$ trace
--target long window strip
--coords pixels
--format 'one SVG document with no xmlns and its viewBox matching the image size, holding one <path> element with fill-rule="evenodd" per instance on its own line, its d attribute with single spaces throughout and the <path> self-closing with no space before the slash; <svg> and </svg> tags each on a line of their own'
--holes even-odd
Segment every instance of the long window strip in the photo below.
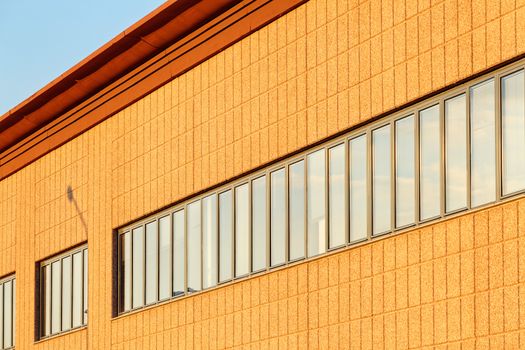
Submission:
<svg viewBox="0 0 525 350">
<path fill-rule="evenodd" d="M 65 332 L 77 328 L 87 325 L 87 247 L 85 245 L 65 253 L 42 262 L 40 268 L 41 283 L 40 302 L 41 307 L 40 318 L 41 339 Z"/>
<path fill-rule="evenodd" d="M 436 220 L 459 211 L 489 204 L 525 190 L 525 88 L 523 68 L 519 67 L 469 84 L 445 93 L 439 98 L 430 99 L 397 114 L 362 127 L 348 135 L 270 168 L 187 202 L 146 221 L 157 220 L 170 214 L 172 219 L 171 249 L 173 297 L 200 291 L 237 278 L 280 266 L 303 256 L 313 257 L 325 253 L 326 248 L 338 247 L 343 236 L 345 246 L 384 234 Z M 136 292 L 143 296 L 146 290 L 130 292 L 129 269 L 121 268 L 118 273 L 125 273 L 119 298 L 124 298 L 122 312 L 143 307 L 145 303 L 129 305 L 128 297 Z M 217 213 L 201 210 L 204 198 L 218 195 Z M 261 232 L 269 236 L 269 260 L 262 267 L 265 245 L 258 253 L 257 248 L 264 240 L 259 237 Z M 126 235 L 145 223 L 139 223 L 119 231 L 119 239 L 128 245 Z M 184 225 L 175 230 L 175 213 L 189 212 Z M 501 198 L 495 198 L 497 167 L 501 167 Z M 134 257 L 125 254 L 126 250 L 120 249 L 119 265 L 125 267 Z M 201 215 L 215 215 L 216 228 L 210 227 Z M 486 153 L 490 158 L 492 166 L 484 169 L 480 158 Z M 496 163 L 496 145 L 501 145 L 503 165 Z M 495 122 L 497 101 L 501 101 L 501 123 Z M 347 208 L 349 221 L 346 227 L 340 213 L 341 208 Z M 304 182 L 296 174 L 296 164 L 303 165 Z M 300 202 L 304 201 L 304 225 L 300 224 Z M 342 139 L 349 147 L 341 147 L 342 157 L 335 152 Z M 257 187 L 260 178 L 265 178 L 266 192 Z M 495 82 L 501 81 L 501 96 L 496 96 Z M 264 216 L 268 219 L 269 229 L 252 225 L 265 222 Z M 259 197 L 264 191 L 268 206 L 263 205 Z M 524 150 L 518 155 L 508 154 L 510 149 Z M 345 166 L 334 162 L 349 162 L 347 176 L 344 170 Z M 267 212 L 254 212 L 254 208 L 268 208 Z M 342 186 L 347 194 L 343 196 L 336 190 Z M 369 208 L 367 193 L 372 193 L 372 202 Z M 349 177 L 344 182 L 339 179 L 340 175 Z M 184 279 L 186 288 L 181 288 Z M 348 231 L 341 233 L 341 227 Z"/>
</svg>

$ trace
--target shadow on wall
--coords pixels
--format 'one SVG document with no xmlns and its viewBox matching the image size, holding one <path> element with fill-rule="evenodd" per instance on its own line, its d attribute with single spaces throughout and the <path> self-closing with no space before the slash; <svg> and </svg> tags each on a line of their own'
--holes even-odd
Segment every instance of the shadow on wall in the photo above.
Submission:
<svg viewBox="0 0 525 350">
<path fill-rule="evenodd" d="M 70 186 L 72 185 L 68 185 L 67 190 L 67 197 L 69 201 L 73 203 L 80 219 L 86 234 L 87 234 L 88 230 L 87 229 L 87 224 L 82 213 L 74 196 L 72 187 Z"/>
</svg>

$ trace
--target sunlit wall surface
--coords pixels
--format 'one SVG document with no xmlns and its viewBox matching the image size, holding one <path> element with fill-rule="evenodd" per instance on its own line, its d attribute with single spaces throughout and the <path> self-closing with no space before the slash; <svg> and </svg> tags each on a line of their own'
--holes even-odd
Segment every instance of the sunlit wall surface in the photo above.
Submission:
<svg viewBox="0 0 525 350">
<path fill-rule="evenodd" d="M 320 255 L 331 249 L 442 218 L 452 213 L 489 204 L 510 194 L 525 190 L 522 160 L 525 154 L 524 71 L 518 71 L 467 86 L 463 91 L 425 102 L 421 108 L 412 109 L 354 131 L 349 135 L 285 161 L 184 204 L 175 206 L 173 211 L 180 213 L 188 212 L 185 232 L 186 250 L 181 249 L 171 258 L 181 263 L 174 265 L 174 276 L 187 276 L 186 294 L 213 287 L 220 283 L 270 269 L 291 262 Z M 157 265 L 159 261 L 158 226 L 167 214 L 161 214 L 122 230 L 119 235 L 120 245 L 125 246 L 131 231 L 133 238 L 133 257 L 125 250 L 121 255 L 121 266 L 133 265 L 133 275 L 121 268 L 120 274 L 125 277 L 119 293 L 124 300 L 122 312 L 129 310 L 129 289 L 133 286 L 133 309 L 165 298 L 160 296 Z M 144 232 L 146 236 L 145 269 L 143 265 Z M 173 240 L 166 236 L 162 241 L 165 247 Z M 496 160 L 496 152 L 501 152 L 501 165 Z M 496 109 L 497 103 L 501 103 L 501 114 Z M 496 96 L 496 83 L 500 87 Z"/>
</svg>

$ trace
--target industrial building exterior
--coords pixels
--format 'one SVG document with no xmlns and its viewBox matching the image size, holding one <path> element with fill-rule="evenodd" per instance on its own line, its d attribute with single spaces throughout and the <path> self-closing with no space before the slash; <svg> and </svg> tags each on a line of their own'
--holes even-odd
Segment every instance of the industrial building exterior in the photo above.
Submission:
<svg viewBox="0 0 525 350">
<path fill-rule="evenodd" d="M 373 349 L 525 349 L 525 1 L 433 0 L 170 0 L 0 118 L 0 349 Z"/>
</svg>

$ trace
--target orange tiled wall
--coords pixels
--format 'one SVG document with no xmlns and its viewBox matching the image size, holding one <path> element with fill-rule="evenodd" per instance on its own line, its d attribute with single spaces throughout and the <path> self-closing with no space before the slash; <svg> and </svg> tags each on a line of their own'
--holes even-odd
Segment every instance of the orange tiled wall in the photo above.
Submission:
<svg viewBox="0 0 525 350">
<path fill-rule="evenodd" d="M 407 233 L 168 304 L 115 320 L 111 319 L 111 230 L 190 194 L 227 179 L 492 66 L 525 51 L 525 0 L 432 1 L 398 0 L 345 1 L 312 0 L 168 84 L 84 134 L 0 182 L 0 273 L 17 272 L 17 349 L 39 348 L 44 349 L 216 349 L 234 347 L 246 349 L 345 348 L 419 348 L 440 344 L 442 348 L 487 348 L 518 348 L 525 321 L 524 291 L 525 271 L 524 230 L 525 202 L 516 202 L 424 229 Z M 89 243 L 89 329 L 34 344 L 34 262 L 88 239 Z M 73 189 L 74 202 L 67 201 L 67 186 Z"/>
</svg>

